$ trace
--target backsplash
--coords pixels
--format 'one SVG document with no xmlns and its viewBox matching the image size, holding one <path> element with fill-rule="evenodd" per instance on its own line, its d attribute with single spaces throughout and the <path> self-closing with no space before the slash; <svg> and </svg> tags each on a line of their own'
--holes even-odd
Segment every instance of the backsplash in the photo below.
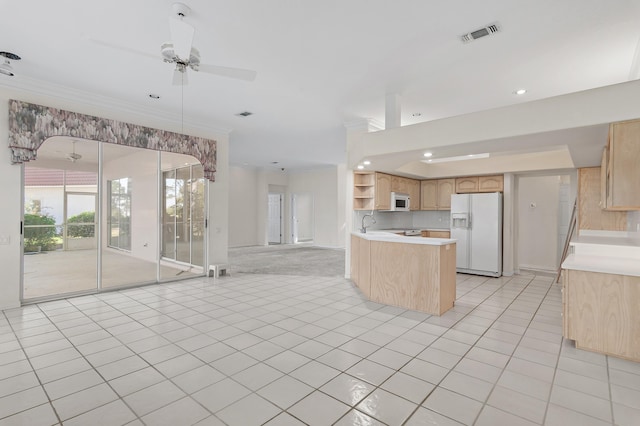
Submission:
<svg viewBox="0 0 640 426">
<path fill-rule="evenodd" d="M 628 211 L 627 214 L 627 230 L 632 238 L 640 240 L 640 211 Z"/>
<path fill-rule="evenodd" d="M 375 211 L 373 213 L 376 223 L 372 224 L 372 219 L 366 218 L 367 229 L 373 230 L 380 229 L 449 229 L 449 223 L 450 211 L 425 211 L 403 212 L 389 212 Z M 371 211 L 354 211 L 354 217 L 353 230 L 359 230 L 362 226 L 362 217 L 366 214 L 371 214 Z"/>
<path fill-rule="evenodd" d="M 450 211 L 446 210 L 441 211 L 419 211 L 413 212 L 413 228 L 428 229 L 450 229 Z"/>
</svg>

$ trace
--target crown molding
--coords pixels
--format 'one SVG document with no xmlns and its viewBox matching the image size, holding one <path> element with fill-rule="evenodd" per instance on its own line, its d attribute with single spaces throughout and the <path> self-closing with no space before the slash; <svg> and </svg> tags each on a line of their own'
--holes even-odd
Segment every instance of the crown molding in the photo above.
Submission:
<svg viewBox="0 0 640 426">
<path fill-rule="evenodd" d="M 360 130 L 364 131 L 369 132 L 384 130 L 384 124 L 377 120 L 372 118 L 359 118 L 343 122 L 344 127 L 350 130 Z"/>
<path fill-rule="evenodd" d="M 0 79 L 0 91 L 4 91 L 10 97 L 38 104 L 47 102 L 54 105 L 49 105 L 65 109 L 76 110 L 85 107 L 92 111 L 94 115 L 99 114 L 105 118 L 111 118 L 157 128 L 178 133 L 191 133 L 224 136 L 228 136 L 234 129 L 214 124 L 209 121 L 184 119 L 184 131 L 182 131 L 183 122 L 174 115 L 152 107 L 146 107 L 106 96 L 91 93 L 66 86 L 58 85 L 27 77 L 11 77 L 11 83 L 7 84 L 7 79 Z M 76 111 L 84 113 L 87 111 Z"/>
</svg>

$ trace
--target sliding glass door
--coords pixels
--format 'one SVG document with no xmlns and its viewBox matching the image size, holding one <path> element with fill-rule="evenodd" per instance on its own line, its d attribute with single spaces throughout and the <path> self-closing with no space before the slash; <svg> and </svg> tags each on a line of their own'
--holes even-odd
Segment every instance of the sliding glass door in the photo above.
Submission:
<svg viewBox="0 0 640 426">
<path fill-rule="evenodd" d="M 25 164 L 24 173 L 23 300 L 41 300 L 76 293 L 88 293 L 109 289 L 179 279 L 204 274 L 205 252 L 206 183 L 202 167 L 193 157 L 125 146 L 64 138 L 50 138 L 38 149 L 38 159 Z"/>
<path fill-rule="evenodd" d="M 162 257 L 164 261 L 181 265 L 183 274 L 189 272 L 202 273 L 204 264 L 205 206 L 205 184 L 202 166 L 198 165 L 190 165 L 162 171 L 162 192 L 163 196 L 162 227 Z"/>
</svg>

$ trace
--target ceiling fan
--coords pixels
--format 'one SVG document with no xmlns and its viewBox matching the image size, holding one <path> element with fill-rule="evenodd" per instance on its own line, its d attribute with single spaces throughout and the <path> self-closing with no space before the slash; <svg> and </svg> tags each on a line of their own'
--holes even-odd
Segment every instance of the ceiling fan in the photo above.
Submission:
<svg viewBox="0 0 640 426">
<path fill-rule="evenodd" d="M 247 81 L 253 81 L 256 77 L 256 72 L 251 70 L 206 64 L 200 63 L 200 52 L 192 45 L 195 28 L 183 20 L 192 11 L 188 6 L 182 3 L 174 3 L 172 7 L 175 17 L 169 17 L 171 41 L 163 43 L 160 48 L 162 59 L 167 63 L 175 64 L 173 80 L 173 85 L 187 85 L 187 69 L 230 78 Z M 155 58 L 158 56 L 140 51 L 128 47 L 90 38 L 92 42 L 120 50 L 124 50 L 139 55 Z"/>
<path fill-rule="evenodd" d="M 72 152 L 65 155 L 66 159 L 67 159 L 74 163 L 78 160 L 82 158 L 82 155 L 79 154 L 75 152 L 75 150 L 76 140 L 73 140 L 72 143 Z"/>
</svg>

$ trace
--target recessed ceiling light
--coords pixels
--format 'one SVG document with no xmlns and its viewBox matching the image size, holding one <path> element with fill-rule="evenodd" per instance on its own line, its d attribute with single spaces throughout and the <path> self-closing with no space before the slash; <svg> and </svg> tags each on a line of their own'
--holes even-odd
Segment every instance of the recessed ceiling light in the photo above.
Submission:
<svg viewBox="0 0 640 426">
<path fill-rule="evenodd" d="M 431 152 L 427 152 L 423 154 L 425 158 L 426 157 L 431 157 L 433 154 Z"/>
<path fill-rule="evenodd" d="M 275 165 L 280 163 L 277 161 L 273 161 L 272 160 L 271 164 Z"/>
<path fill-rule="evenodd" d="M 425 160 L 421 160 L 424 162 L 433 163 L 439 163 L 459 161 L 477 159 L 486 158 L 490 157 L 490 153 L 483 153 L 479 154 L 473 154 L 458 156 L 441 158 Z"/>
<path fill-rule="evenodd" d="M 358 164 L 357 169 L 360 170 L 364 169 L 364 165 L 359 165 Z"/>
<path fill-rule="evenodd" d="M 241 112 L 237 114 L 236 115 L 236 116 L 247 117 L 251 115 L 253 115 L 253 113 L 248 111 L 245 111 Z"/>
<path fill-rule="evenodd" d="M 513 92 L 514 94 L 518 95 L 522 95 L 528 92 L 527 91 L 527 90 L 523 88 L 519 89 L 518 89 Z"/>
<path fill-rule="evenodd" d="M 362 164 L 366 165 L 370 165 L 371 163 L 370 161 L 366 160 L 362 162 L 364 163 Z"/>
<path fill-rule="evenodd" d="M 157 100 L 158 99 L 160 99 L 160 95 L 155 94 L 151 93 L 147 96 L 149 96 L 149 98 Z"/>
</svg>

